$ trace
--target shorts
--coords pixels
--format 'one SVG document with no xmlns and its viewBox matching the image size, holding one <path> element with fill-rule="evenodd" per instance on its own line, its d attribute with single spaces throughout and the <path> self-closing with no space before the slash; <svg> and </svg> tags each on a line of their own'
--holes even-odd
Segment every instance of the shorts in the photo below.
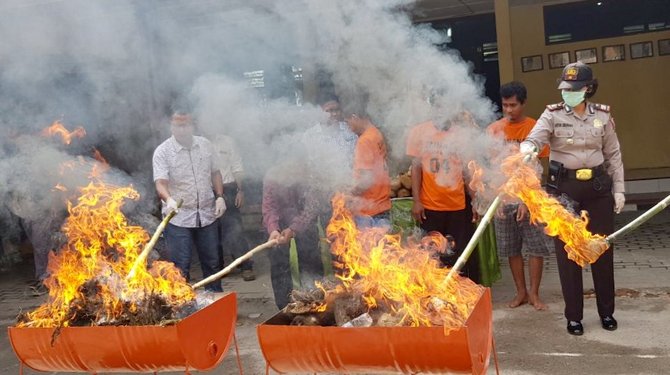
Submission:
<svg viewBox="0 0 670 375">
<path fill-rule="evenodd" d="M 503 217 L 495 216 L 495 229 L 496 239 L 499 257 L 508 257 L 521 255 L 523 250 L 531 256 L 546 257 L 554 250 L 553 240 L 545 234 L 541 226 L 531 224 L 528 217 L 520 221 L 516 221 L 516 216 L 518 205 L 513 204 L 502 206 Z"/>
</svg>

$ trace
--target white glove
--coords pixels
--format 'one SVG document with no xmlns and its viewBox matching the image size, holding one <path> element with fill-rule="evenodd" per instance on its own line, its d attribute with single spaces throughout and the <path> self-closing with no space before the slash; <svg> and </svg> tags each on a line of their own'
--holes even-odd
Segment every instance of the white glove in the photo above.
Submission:
<svg viewBox="0 0 670 375">
<path fill-rule="evenodd" d="M 215 214 L 216 218 L 219 218 L 225 213 L 226 209 L 226 205 L 223 197 L 217 197 L 215 203 Z"/>
<path fill-rule="evenodd" d="M 537 156 L 537 148 L 530 142 L 522 142 L 520 145 L 520 152 L 525 155 L 530 155 L 534 157 Z"/>
<path fill-rule="evenodd" d="M 166 207 L 169 213 L 173 211 L 176 213 L 178 213 L 178 204 L 172 197 L 168 197 L 166 201 Z"/>
<path fill-rule="evenodd" d="M 614 212 L 618 214 L 621 212 L 625 204 L 625 197 L 624 193 L 614 193 Z"/>
</svg>

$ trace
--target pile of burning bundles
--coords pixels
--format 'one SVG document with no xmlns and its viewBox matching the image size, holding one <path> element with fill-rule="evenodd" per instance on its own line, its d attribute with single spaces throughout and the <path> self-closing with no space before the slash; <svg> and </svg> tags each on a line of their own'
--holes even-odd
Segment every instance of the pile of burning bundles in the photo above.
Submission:
<svg viewBox="0 0 670 375">
<path fill-rule="evenodd" d="M 71 326 L 144 325 L 166 324 L 192 312 L 195 306 L 195 293 L 172 263 L 156 260 L 149 269 L 143 264 L 131 271 L 149 237 L 142 227 L 129 225 L 121 209 L 126 198 L 137 199 L 140 195 L 130 187 L 119 187 L 93 182 L 84 187 L 76 205 L 70 205 L 68 217 L 62 229 L 67 238 L 67 243 L 58 255 L 52 256 L 49 263 L 50 277 L 44 281 L 50 292 L 47 302 L 34 311 L 22 314 L 18 318 L 18 327 L 48 327 L 59 328 Z"/>
<path fill-rule="evenodd" d="M 449 269 L 440 267 L 437 255 L 454 245 L 438 233 L 432 233 L 417 243 L 405 242 L 397 235 L 388 234 L 382 229 L 371 228 L 358 231 L 351 215 L 344 206 L 344 199 L 340 196 L 333 200 L 334 214 L 327 229 L 338 272 L 337 281 L 326 281 L 316 284 L 316 288 L 309 290 L 296 290 L 292 292 L 291 301 L 282 312 L 291 325 L 349 326 L 442 326 L 448 329 L 461 327 L 467 319 L 472 309 L 483 293 L 484 288 L 461 276 L 447 280 Z"/>
<path fill-rule="evenodd" d="M 110 372 L 211 370 L 219 364 L 231 342 L 237 316 L 235 294 L 230 293 L 215 301 L 201 301 L 173 263 L 155 260 L 147 267 L 146 260 L 160 233 L 172 215 L 165 218 L 150 241 L 143 227 L 129 225 L 121 210 L 126 198 L 137 199 L 140 195 L 131 187 L 111 186 L 98 181 L 83 188 L 76 204 L 68 204 L 69 216 L 62 228 L 68 242 L 49 262 L 50 275 L 45 282 L 49 290 L 48 300 L 36 310 L 19 315 L 16 327 L 9 327 L 9 338 L 21 365 L 40 371 Z"/>
</svg>

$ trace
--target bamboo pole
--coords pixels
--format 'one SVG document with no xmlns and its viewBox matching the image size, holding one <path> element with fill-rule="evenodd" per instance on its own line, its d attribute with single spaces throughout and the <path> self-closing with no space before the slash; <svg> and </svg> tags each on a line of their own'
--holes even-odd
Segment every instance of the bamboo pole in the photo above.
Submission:
<svg viewBox="0 0 670 375">
<path fill-rule="evenodd" d="M 501 203 L 501 195 L 498 195 L 490 205 L 481 220 L 469 242 L 446 277 L 444 282 L 447 283 L 457 274 L 458 274 L 468 260 L 481 236 L 493 217 L 497 209 Z"/>
<path fill-rule="evenodd" d="M 668 195 L 653 207 L 645 212 L 637 218 L 626 225 L 620 229 L 606 237 L 605 241 L 610 245 L 618 238 L 629 233 L 659 213 L 663 210 L 670 205 L 670 195 Z"/>
<path fill-rule="evenodd" d="M 444 283 L 448 283 L 455 275 L 459 273 L 473 252 L 476 245 L 502 201 L 502 193 L 500 193 L 489 206 L 477 227 L 475 232 L 452 268 L 445 278 Z M 529 154 L 524 157 L 523 162 L 528 163 L 537 154 Z"/>
<path fill-rule="evenodd" d="M 221 278 L 230 272 L 243 262 L 249 259 L 256 253 L 266 249 L 277 245 L 278 241 L 276 240 L 270 240 L 250 250 L 245 254 L 236 259 L 230 264 L 222 270 L 192 285 L 193 289 L 196 289 L 205 285 L 211 282 Z"/>
<path fill-rule="evenodd" d="M 177 210 L 176 209 L 169 212 L 161 222 L 157 228 L 149 242 L 145 246 L 143 250 L 134 262 L 132 267 L 125 279 L 128 280 L 134 277 L 140 264 L 144 264 L 149 254 L 154 247 L 168 223 L 176 214 Z M 184 200 L 180 199 L 177 202 L 177 208 L 181 207 Z"/>
</svg>

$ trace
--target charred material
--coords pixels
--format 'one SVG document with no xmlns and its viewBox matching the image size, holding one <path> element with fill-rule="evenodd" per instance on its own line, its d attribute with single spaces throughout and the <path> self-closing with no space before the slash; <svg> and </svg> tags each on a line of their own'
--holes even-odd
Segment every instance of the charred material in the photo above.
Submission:
<svg viewBox="0 0 670 375">
<path fill-rule="evenodd" d="M 79 296 L 71 301 L 68 311 L 60 322 L 67 322 L 67 326 L 118 326 L 165 325 L 175 324 L 183 315 L 183 311 L 190 310 L 188 304 L 181 306 L 171 306 L 162 295 L 151 293 L 146 295 L 138 301 L 124 301 L 115 308 L 121 310 L 116 314 L 117 318 L 108 321 L 104 313 L 108 306 L 103 299 L 102 284 L 96 280 L 89 280 L 80 287 L 78 291 Z M 30 319 L 26 313 L 21 313 L 17 319 L 17 323 L 30 324 Z"/>
</svg>

